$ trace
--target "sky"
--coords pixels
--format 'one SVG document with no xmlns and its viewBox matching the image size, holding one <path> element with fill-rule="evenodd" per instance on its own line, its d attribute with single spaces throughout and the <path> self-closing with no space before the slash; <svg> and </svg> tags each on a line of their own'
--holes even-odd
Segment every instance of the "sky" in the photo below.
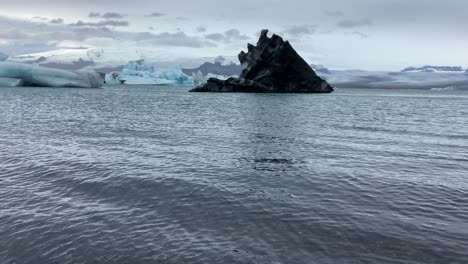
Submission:
<svg viewBox="0 0 468 264">
<path fill-rule="evenodd" d="M 238 0 L 234 1 L 210 0 L 189 1 L 185 0 L 37 0 L 0 0 L 0 52 L 12 55 L 19 55 L 68 48 L 91 47 L 131 52 L 142 50 L 148 53 L 160 54 L 177 59 L 201 57 L 235 56 L 250 43 L 255 44 L 260 30 L 264 28 L 289 40 L 295 49 L 310 63 L 321 64 L 332 69 L 397 70 L 410 66 L 439 65 L 468 66 L 468 15 L 468 0 L 329 0 L 325 1 L 307 0 Z"/>
</svg>

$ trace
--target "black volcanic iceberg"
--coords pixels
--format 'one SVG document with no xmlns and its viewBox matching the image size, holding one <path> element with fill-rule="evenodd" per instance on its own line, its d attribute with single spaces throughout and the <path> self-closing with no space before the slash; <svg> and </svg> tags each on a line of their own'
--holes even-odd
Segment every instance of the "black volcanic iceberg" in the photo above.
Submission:
<svg viewBox="0 0 468 264">
<path fill-rule="evenodd" d="M 248 52 L 241 52 L 238 57 L 243 69 L 239 78 L 230 78 L 226 80 L 221 80 L 214 78 L 209 79 L 206 83 L 198 86 L 190 91 L 195 92 L 253 92 L 276 93 L 329 93 L 333 91 L 333 87 L 329 85 L 326 81 L 320 78 L 314 71 L 298 54 L 292 47 L 288 41 L 284 41 L 279 35 L 273 35 L 270 39 L 267 35 L 269 30 L 263 30 L 256 46 L 248 43 Z"/>
</svg>

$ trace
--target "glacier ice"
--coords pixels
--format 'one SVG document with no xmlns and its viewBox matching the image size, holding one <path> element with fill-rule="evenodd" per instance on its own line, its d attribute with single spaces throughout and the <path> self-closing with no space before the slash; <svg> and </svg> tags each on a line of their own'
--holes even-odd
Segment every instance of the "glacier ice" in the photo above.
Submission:
<svg viewBox="0 0 468 264">
<path fill-rule="evenodd" d="M 106 75 L 105 79 L 107 84 L 117 84 L 140 85 L 150 85 L 173 86 L 194 86 L 194 82 L 191 77 L 183 73 L 180 68 L 166 69 L 160 69 L 152 64 L 147 64 L 142 61 L 138 61 L 134 62 L 131 62 L 124 66 L 123 70 L 119 73 L 117 72 L 113 72 Z"/>
<path fill-rule="evenodd" d="M 23 82 L 21 79 L 10 78 L 0 77 L 0 87 L 16 87 L 23 86 L 24 83 Z"/>
<path fill-rule="evenodd" d="M 0 61 L 4 61 L 8 59 L 9 57 L 9 56 L 1 52 L 0 53 Z"/>
<path fill-rule="evenodd" d="M 209 73 L 207 75 L 203 75 L 203 74 L 200 70 L 197 72 L 192 73 L 192 78 L 194 82 L 195 86 L 197 86 L 201 84 L 206 83 L 208 79 L 213 78 L 215 78 L 221 80 L 227 80 L 227 79 L 232 77 L 234 78 L 238 78 L 238 76 L 236 75 L 228 76 Z"/>
<path fill-rule="evenodd" d="M 105 83 L 108 84 L 114 85 L 118 84 L 122 84 L 124 83 L 120 80 L 120 76 L 118 72 L 112 72 L 110 73 L 105 75 Z"/>
<path fill-rule="evenodd" d="M 101 87 L 105 80 L 98 74 L 100 73 L 84 71 L 70 71 L 48 68 L 32 65 L 10 62 L 0 62 L 0 84 L 15 84 L 11 79 L 21 80 L 15 86 L 32 86 L 55 87 L 65 87 L 88 88 L 97 88 Z M 4 85 L 8 87 L 12 85 Z"/>
</svg>

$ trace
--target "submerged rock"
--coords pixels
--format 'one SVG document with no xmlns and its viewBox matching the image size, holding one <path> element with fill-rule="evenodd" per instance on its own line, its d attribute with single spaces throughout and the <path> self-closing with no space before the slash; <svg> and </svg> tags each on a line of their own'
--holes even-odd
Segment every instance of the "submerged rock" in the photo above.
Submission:
<svg viewBox="0 0 468 264">
<path fill-rule="evenodd" d="M 274 34 L 270 39 L 267 35 L 269 30 L 263 30 L 256 46 L 249 44 L 247 53 L 242 51 L 238 56 L 243 68 L 242 72 L 239 78 L 230 78 L 224 81 L 214 78 L 209 79 L 206 83 L 198 86 L 190 91 L 195 92 L 246 92 L 289 93 L 329 93 L 334 90 L 327 82 L 319 77 L 313 70 L 297 53 L 292 47 L 288 41 L 285 41 L 280 37 Z"/>
</svg>

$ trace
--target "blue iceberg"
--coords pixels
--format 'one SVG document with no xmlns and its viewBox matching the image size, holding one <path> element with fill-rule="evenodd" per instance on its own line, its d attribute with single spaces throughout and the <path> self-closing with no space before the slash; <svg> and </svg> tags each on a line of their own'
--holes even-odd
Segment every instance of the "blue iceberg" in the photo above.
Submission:
<svg viewBox="0 0 468 264">
<path fill-rule="evenodd" d="M 99 73 L 87 71 L 71 71 L 49 68 L 26 64 L 5 61 L 0 63 L 0 86 L 30 86 L 53 87 L 63 87 L 86 88 L 100 88 L 104 82 L 104 80 Z"/>
<path fill-rule="evenodd" d="M 160 69 L 152 64 L 147 64 L 142 61 L 137 61 L 135 62 L 131 62 L 124 66 L 123 70 L 119 73 L 117 72 L 113 72 L 106 75 L 105 79 L 107 84 L 145 85 L 174 86 L 194 86 L 194 82 L 192 78 L 181 71 L 183 70 L 179 68 L 167 69 Z"/>
<path fill-rule="evenodd" d="M 6 61 L 9 57 L 9 56 L 1 52 L 0 53 L 0 61 Z"/>
</svg>

